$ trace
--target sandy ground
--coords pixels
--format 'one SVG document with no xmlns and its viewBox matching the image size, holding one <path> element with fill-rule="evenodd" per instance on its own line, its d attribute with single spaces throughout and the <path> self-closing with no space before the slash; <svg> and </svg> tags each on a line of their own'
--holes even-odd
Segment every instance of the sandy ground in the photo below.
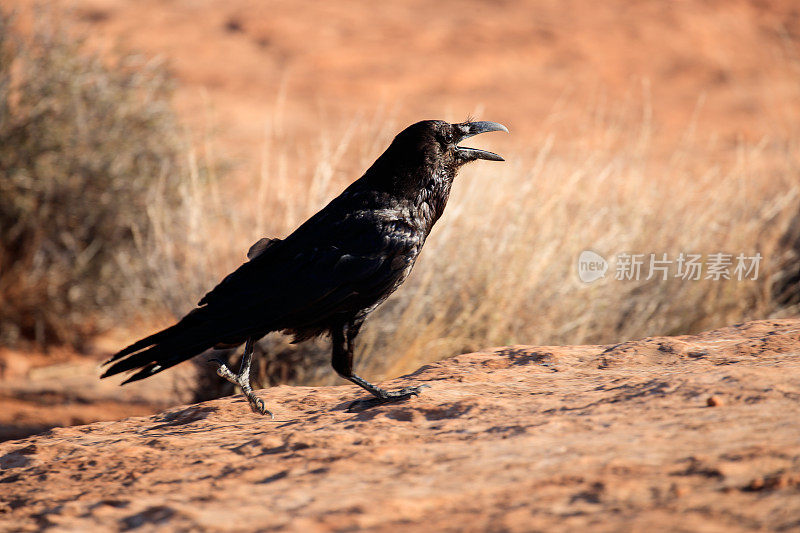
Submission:
<svg viewBox="0 0 800 533">
<path fill-rule="evenodd" d="M 114 331 L 97 338 L 86 353 L 77 353 L 69 348 L 54 348 L 46 353 L 21 350 L 0 349 L 0 440 L 17 439 L 55 427 L 85 424 L 97 421 L 152 414 L 169 407 L 190 401 L 196 384 L 197 365 L 183 364 L 172 372 L 131 386 L 119 387 L 119 380 L 99 380 L 100 364 L 110 353 L 134 340 L 129 333 Z"/>
<path fill-rule="evenodd" d="M 277 414 L 275 422 L 252 414 L 240 396 L 175 408 L 154 416 L 57 429 L 23 440 L 0 443 L 1 528 L 17 530 L 106 531 L 134 529 L 232 531 L 270 530 L 335 531 L 366 529 L 377 531 L 535 531 L 702 531 L 797 530 L 800 521 L 800 320 L 755 321 L 694 336 L 660 337 L 608 346 L 538 347 L 514 346 L 459 356 L 429 365 L 391 385 L 429 384 L 420 396 L 404 402 L 348 412 L 351 401 L 364 396 L 351 386 L 313 388 L 281 386 L 259 392 Z"/>
</svg>

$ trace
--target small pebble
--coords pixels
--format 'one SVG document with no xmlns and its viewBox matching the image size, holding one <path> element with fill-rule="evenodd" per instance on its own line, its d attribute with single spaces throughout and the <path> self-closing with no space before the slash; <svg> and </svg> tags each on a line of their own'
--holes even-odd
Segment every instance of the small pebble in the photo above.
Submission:
<svg viewBox="0 0 800 533">
<path fill-rule="evenodd" d="M 710 396 L 707 400 L 707 406 L 712 407 L 716 407 L 724 405 L 723 401 L 720 397 L 716 396 Z"/>
</svg>

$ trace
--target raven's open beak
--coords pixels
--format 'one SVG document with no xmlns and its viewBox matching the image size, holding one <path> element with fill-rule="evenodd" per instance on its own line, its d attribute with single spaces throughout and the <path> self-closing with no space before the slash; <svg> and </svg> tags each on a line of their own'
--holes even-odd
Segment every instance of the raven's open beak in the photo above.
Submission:
<svg viewBox="0 0 800 533">
<path fill-rule="evenodd" d="M 483 133 L 497 131 L 510 132 L 507 128 L 501 124 L 489 121 L 477 121 L 475 122 L 467 122 L 460 124 L 455 124 L 454 128 L 457 133 L 460 132 L 461 136 L 456 139 L 456 144 L 467 138 Z M 496 161 L 505 161 L 500 155 L 488 151 L 472 148 L 456 146 L 457 151 L 461 158 L 470 161 L 477 159 L 482 159 Z"/>
</svg>

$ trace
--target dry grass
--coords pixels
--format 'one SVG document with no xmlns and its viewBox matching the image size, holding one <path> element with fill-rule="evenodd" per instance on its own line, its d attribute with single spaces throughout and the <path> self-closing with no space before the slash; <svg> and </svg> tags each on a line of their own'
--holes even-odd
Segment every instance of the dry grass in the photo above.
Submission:
<svg viewBox="0 0 800 533">
<path fill-rule="evenodd" d="M 723 146 L 695 141 L 690 135 L 669 154 L 653 153 L 646 115 L 604 118 L 603 134 L 579 146 L 546 136 L 535 146 L 515 150 L 513 137 L 493 139 L 507 164 L 475 163 L 461 172 L 444 218 L 437 225 L 411 278 L 368 322 L 361 339 L 359 370 L 374 378 L 396 375 L 442 357 L 493 345 L 607 343 L 656 334 L 679 334 L 767 315 L 778 311 L 769 294 L 786 245 L 780 242 L 798 208 L 798 141 L 765 140 L 755 145 Z M 196 177 L 184 186 L 184 202 L 190 221 L 187 245 L 196 252 L 183 255 L 183 270 L 162 284 L 166 287 L 191 287 L 192 299 L 241 261 L 248 246 L 263 235 L 283 236 L 321 207 L 367 167 L 400 128 L 383 116 L 331 132 L 312 147 L 280 138 L 280 127 L 268 126 L 261 175 L 242 190 L 223 193 L 219 183 L 203 188 Z M 614 280 L 613 258 L 620 252 L 668 254 L 673 259 L 680 253 L 760 253 L 764 257 L 758 281 Z M 309 367 L 287 375 L 295 382 L 333 380 L 324 363 L 328 347 L 320 343 L 304 348 L 307 358 L 287 357 L 291 364 Z M 588 286 L 577 279 L 577 255 L 587 248 L 613 260 L 606 278 Z M 270 336 L 264 350 L 286 357 L 288 347 Z M 164 240 L 160 246 L 175 250 L 175 241 Z M 277 382 L 274 364 L 266 381 Z M 151 211 L 157 221 L 166 213 Z"/>
</svg>

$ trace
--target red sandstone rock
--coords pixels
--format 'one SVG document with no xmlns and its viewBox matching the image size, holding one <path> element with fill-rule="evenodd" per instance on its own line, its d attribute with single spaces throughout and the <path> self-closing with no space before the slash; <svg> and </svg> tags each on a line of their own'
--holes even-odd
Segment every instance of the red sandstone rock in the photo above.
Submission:
<svg viewBox="0 0 800 533">
<path fill-rule="evenodd" d="M 274 421 L 252 414 L 240 396 L 175 408 L 154 416 L 55 429 L 41 435 L 0 444 L 0 530 L 36 530 L 51 526 L 58 530 L 105 531 L 122 529 L 236 531 L 270 530 L 319 531 L 354 529 L 393 531 L 669 530 L 732 531 L 797 527 L 800 514 L 800 326 L 800 320 L 757 321 L 693 336 L 653 338 L 610 346 L 539 347 L 517 346 L 464 355 L 427 366 L 391 384 L 425 383 L 431 386 L 422 395 L 405 402 L 349 414 L 345 408 L 363 393 L 354 387 L 279 387 L 260 391 L 278 418 Z M 725 409 L 707 409 L 702 403 L 712 393 L 730 399 Z"/>
</svg>

